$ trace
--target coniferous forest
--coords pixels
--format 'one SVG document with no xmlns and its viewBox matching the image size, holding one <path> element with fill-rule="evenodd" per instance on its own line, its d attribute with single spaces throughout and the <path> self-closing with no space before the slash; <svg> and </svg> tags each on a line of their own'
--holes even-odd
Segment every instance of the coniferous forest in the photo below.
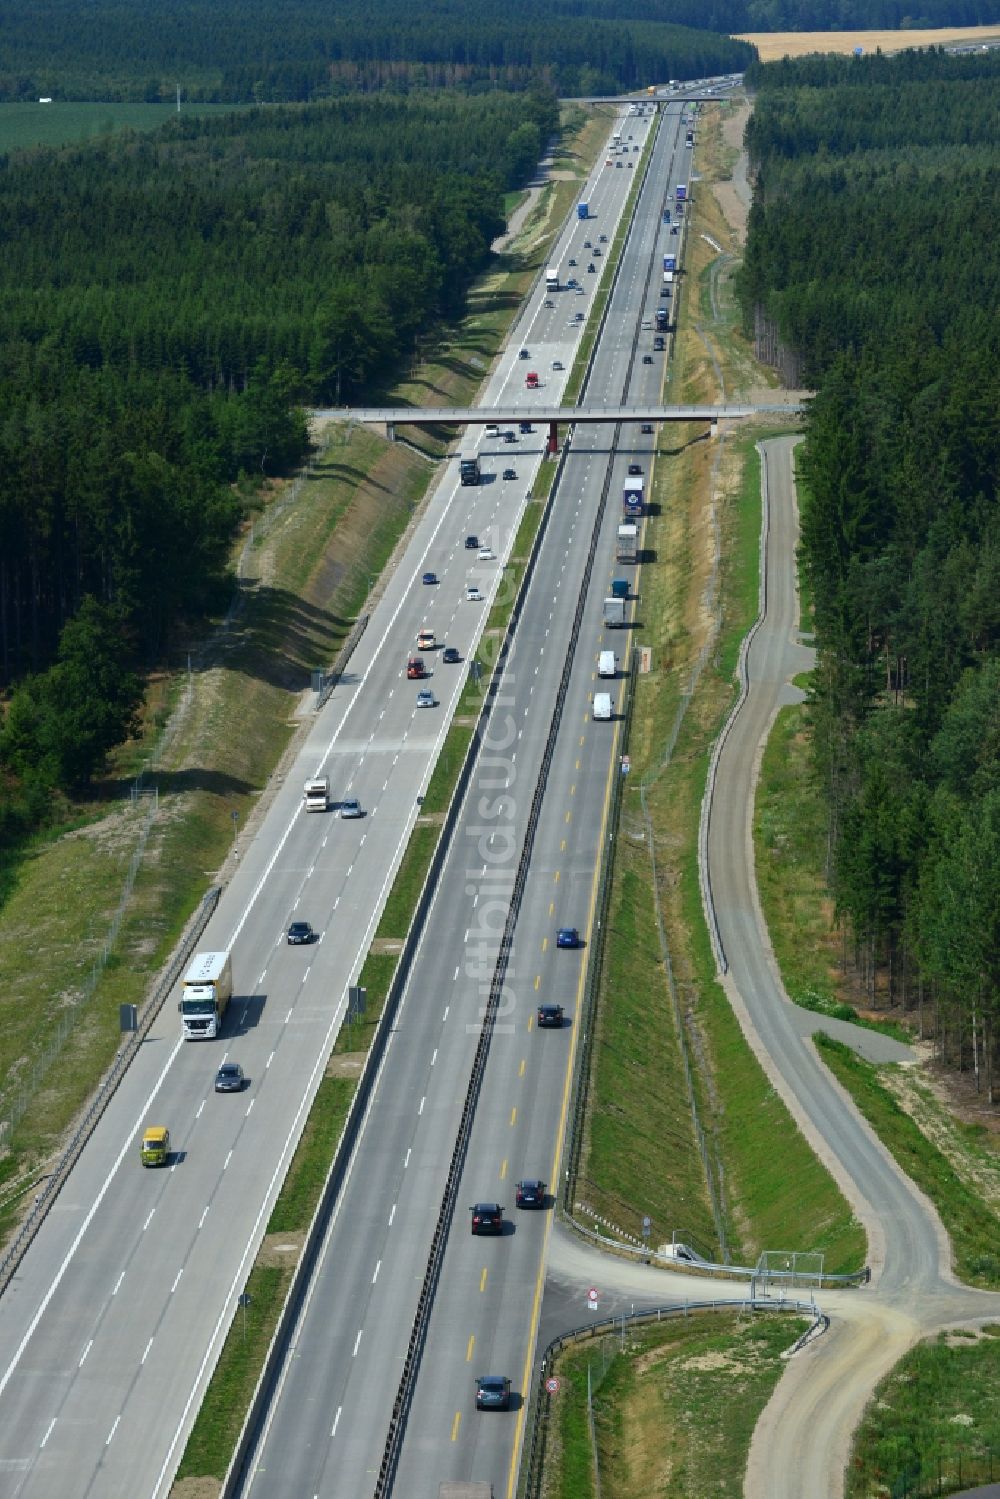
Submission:
<svg viewBox="0 0 1000 1499">
<path fill-rule="evenodd" d="M 418 334 L 457 312 L 503 226 L 503 193 L 527 179 L 558 120 L 552 95 L 497 93 L 481 98 L 425 91 L 411 98 L 352 97 L 326 104 L 177 120 L 155 135 L 123 135 L 96 146 L 21 154 L 0 162 L 0 685 L 15 686 L 0 740 L 0 760 L 8 773 L 0 799 L 0 836 L 37 817 L 51 785 L 70 787 L 86 780 L 128 728 L 141 695 L 138 672 L 157 659 L 178 616 L 202 611 L 216 599 L 241 502 L 234 481 L 288 471 L 306 451 L 303 401 L 348 400 L 411 354 Z"/>
<path fill-rule="evenodd" d="M 868 985 L 934 1022 L 940 1045 L 995 1099 L 1000 1018 L 1000 297 L 1000 168 L 995 124 L 1000 112 L 1000 57 L 948 57 L 939 52 L 880 59 L 790 63 L 755 70 L 759 95 L 747 138 L 758 185 L 741 288 L 747 332 L 766 332 L 798 358 L 804 382 L 815 384 L 801 465 L 803 562 L 813 598 L 819 659 L 813 708 L 816 761 L 829 797 L 832 887 Z"/>
<path fill-rule="evenodd" d="M 750 47 L 718 33 L 740 28 L 747 18 L 743 0 L 714 0 L 717 15 L 692 0 L 557 0 L 543 9 L 524 0 L 513 0 L 499 12 L 478 0 L 439 0 L 415 9 L 404 0 L 372 0 L 358 8 L 315 0 L 285 0 L 279 7 L 265 0 L 153 0 L 92 0 L 83 8 L 74 0 L 0 0 L 0 99 L 31 99 L 42 93 L 56 98 L 146 100 L 172 98 L 178 82 L 189 99 L 222 102 L 306 102 L 351 91 L 443 87 L 475 92 L 545 86 L 564 96 L 629 89 L 674 77 L 691 78 L 741 70 L 755 55 Z M 925 0 L 931 6 L 1000 4 L 1000 0 Z"/>
</svg>

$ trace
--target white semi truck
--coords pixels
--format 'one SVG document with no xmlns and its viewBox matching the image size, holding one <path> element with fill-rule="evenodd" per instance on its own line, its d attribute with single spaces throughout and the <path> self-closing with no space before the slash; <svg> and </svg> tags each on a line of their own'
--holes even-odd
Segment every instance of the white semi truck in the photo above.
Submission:
<svg viewBox="0 0 1000 1499">
<path fill-rule="evenodd" d="M 552 292 L 560 290 L 560 274 L 558 266 L 551 266 L 546 270 L 545 277 L 546 292 Z"/>
<path fill-rule="evenodd" d="M 232 975 L 230 954 L 226 952 L 201 952 L 194 957 L 182 981 L 182 996 L 178 1007 L 181 1014 L 184 1039 L 214 1039 L 221 1033 L 222 1019 L 232 993 Z"/>
</svg>

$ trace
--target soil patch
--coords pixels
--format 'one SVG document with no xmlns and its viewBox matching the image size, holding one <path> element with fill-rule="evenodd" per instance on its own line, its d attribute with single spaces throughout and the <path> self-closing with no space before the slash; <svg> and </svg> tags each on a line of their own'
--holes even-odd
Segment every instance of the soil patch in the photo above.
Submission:
<svg viewBox="0 0 1000 1499">
<path fill-rule="evenodd" d="M 304 1230 L 298 1230 L 266 1235 L 257 1257 L 257 1264 L 284 1270 L 294 1268 L 300 1256 L 306 1236 Z"/>
</svg>

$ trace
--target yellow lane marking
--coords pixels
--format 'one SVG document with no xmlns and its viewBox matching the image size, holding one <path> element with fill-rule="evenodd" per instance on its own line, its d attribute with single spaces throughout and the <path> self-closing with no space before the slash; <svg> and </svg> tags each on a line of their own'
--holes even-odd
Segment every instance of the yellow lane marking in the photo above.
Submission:
<svg viewBox="0 0 1000 1499">
<path fill-rule="evenodd" d="M 560 871 L 556 870 L 554 877 L 554 883 L 558 883 L 560 879 Z"/>
<path fill-rule="evenodd" d="M 573 796 L 575 793 L 575 782 L 571 786 L 569 795 Z"/>
<path fill-rule="evenodd" d="M 542 949 L 543 953 L 547 948 L 548 938 L 544 936 L 542 944 Z"/>
<path fill-rule="evenodd" d="M 571 819 L 571 812 L 567 811 L 565 815 L 565 822 L 568 823 Z"/>
<path fill-rule="evenodd" d="M 508 1163 L 506 1157 L 502 1162 L 500 1170 L 500 1178 L 501 1180 L 505 1179 L 507 1173 Z"/>
<path fill-rule="evenodd" d="M 534 988 L 536 992 L 539 990 L 540 984 L 540 975 L 536 975 L 534 982 Z"/>
<path fill-rule="evenodd" d="M 456 1412 L 452 1425 L 451 1436 L 451 1441 L 453 1442 L 457 1441 L 459 1428 L 461 1421 L 461 1412 Z"/>
<path fill-rule="evenodd" d="M 513 1446 L 506 1489 L 507 1499 L 514 1499 L 525 1417 L 531 1386 L 533 1357 L 537 1336 L 548 1243 L 555 1214 L 548 1213 L 546 1219 L 534 1290 L 530 1323 L 521 1383 L 523 1398 L 516 1417 L 515 1440 Z M 556 1133 L 556 1142 L 549 1181 L 557 1184 L 560 1178 L 560 1162 L 565 1135 L 579 1026 L 573 1024 L 568 1049 L 559 1124 Z M 615 723 L 613 745 L 609 765 L 601 822 L 601 847 L 605 842 L 612 785 L 616 767 L 619 763 L 618 748 L 620 741 L 619 721 Z M 594 870 L 586 931 L 593 931 L 601 861 L 596 861 Z M 575 1011 L 579 1017 L 586 974 L 586 964 L 580 964 Z"/>
<path fill-rule="evenodd" d="M 578 758 L 575 763 L 575 768 L 578 772 L 582 761 Z"/>
<path fill-rule="evenodd" d="M 550 901 L 549 914 L 550 918 L 554 913 L 554 901 Z"/>
<path fill-rule="evenodd" d="M 473 1334 L 468 1338 L 466 1361 L 470 1363 L 475 1344 L 475 1335 Z"/>
<path fill-rule="evenodd" d="M 517 1110 L 515 1105 L 511 1111 L 510 1124 L 512 1128 L 516 1122 Z"/>
<path fill-rule="evenodd" d="M 565 838 L 561 840 L 560 847 L 560 852 L 565 851 L 566 845 L 566 840 Z M 551 908 L 550 910 L 550 916 L 552 913 Z"/>
<path fill-rule="evenodd" d="M 528 1023 L 528 1027 L 529 1033 L 533 1027 L 534 1017 L 533 1013 L 529 1014 Z"/>
<path fill-rule="evenodd" d="M 481 1272 L 480 1289 L 481 1293 L 485 1291 L 488 1277 L 488 1268 L 484 1267 Z"/>
<path fill-rule="evenodd" d="M 520 1063 L 518 1076 L 523 1077 L 525 1072 L 526 1060 L 522 1058 Z"/>
</svg>

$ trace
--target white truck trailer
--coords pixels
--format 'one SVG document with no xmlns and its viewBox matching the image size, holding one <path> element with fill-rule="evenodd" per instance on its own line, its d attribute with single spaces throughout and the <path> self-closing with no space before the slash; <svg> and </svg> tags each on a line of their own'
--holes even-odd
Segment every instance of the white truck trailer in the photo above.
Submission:
<svg viewBox="0 0 1000 1499">
<path fill-rule="evenodd" d="M 620 524 L 617 530 L 616 561 L 621 564 L 636 564 L 638 560 L 638 526 L 633 523 Z"/>
<path fill-rule="evenodd" d="M 223 1016 L 232 994 L 232 975 L 230 954 L 226 952 L 201 952 L 194 957 L 182 981 L 182 997 L 178 1006 L 181 1014 L 184 1039 L 214 1039 L 221 1033 Z"/>
</svg>

